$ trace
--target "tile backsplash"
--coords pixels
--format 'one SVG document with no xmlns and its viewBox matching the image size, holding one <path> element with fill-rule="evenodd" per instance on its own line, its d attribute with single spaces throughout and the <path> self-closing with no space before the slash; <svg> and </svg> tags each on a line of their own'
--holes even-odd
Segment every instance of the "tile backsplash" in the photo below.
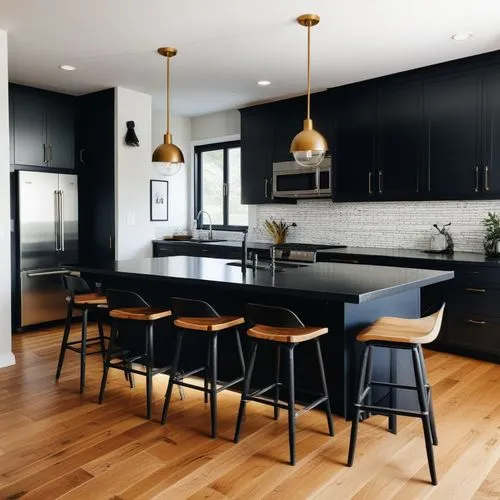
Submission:
<svg viewBox="0 0 500 500">
<path fill-rule="evenodd" d="M 434 223 L 440 225 L 451 222 L 450 232 L 453 238 L 456 251 L 483 252 L 482 240 L 485 232 L 482 222 L 487 215 L 488 211 L 500 213 L 500 200 L 474 201 L 441 201 L 354 203 L 333 203 L 329 200 L 299 200 L 297 205 L 262 205 L 250 207 L 251 212 L 249 234 L 251 240 L 265 242 L 271 240 L 262 226 L 266 218 L 283 219 L 289 223 L 296 222 L 298 227 L 289 229 L 288 242 L 342 244 L 355 247 L 380 247 L 414 249 L 428 249 Z"/>
</svg>

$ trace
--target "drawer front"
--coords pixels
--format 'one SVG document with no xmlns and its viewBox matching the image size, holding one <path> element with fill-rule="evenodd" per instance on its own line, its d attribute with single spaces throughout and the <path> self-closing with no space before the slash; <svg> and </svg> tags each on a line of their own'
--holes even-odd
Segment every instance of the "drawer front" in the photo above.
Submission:
<svg viewBox="0 0 500 500">
<path fill-rule="evenodd" d="M 495 288 L 500 289 L 500 270 L 495 267 L 466 266 L 455 270 L 455 282 L 457 286 L 485 288 L 483 287 L 488 284 L 490 288 Z"/>
<path fill-rule="evenodd" d="M 450 319 L 448 323 L 447 336 L 447 342 L 450 344 L 467 348 L 471 350 L 485 352 L 493 354 L 500 353 L 500 319 L 486 316 L 472 315 L 462 314 Z"/>
<path fill-rule="evenodd" d="M 166 257 L 178 255 L 171 247 L 160 245 L 155 245 L 153 251 L 153 257 Z"/>
<path fill-rule="evenodd" d="M 500 317 L 500 290 L 492 289 L 488 285 L 460 286 L 458 283 L 449 296 L 448 305 L 453 314 L 461 314 L 472 313 L 496 317 Z"/>
</svg>

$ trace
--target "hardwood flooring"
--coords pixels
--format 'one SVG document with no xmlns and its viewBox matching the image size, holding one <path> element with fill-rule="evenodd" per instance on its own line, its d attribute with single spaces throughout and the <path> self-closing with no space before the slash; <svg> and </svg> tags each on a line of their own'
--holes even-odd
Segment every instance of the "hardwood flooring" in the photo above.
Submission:
<svg viewBox="0 0 500 500">
<path fill-rule="evenodd" d="M 102 367 L 99 355 L 89 356 L 86 393 L 81 397 L 78 392 L 79 363 L 77 354 L 68 352 L 59 384 L 54 378 L 62 332 L 60 327 L 14 336 L 16 366 L 0 369 L 0 498 L 67 499 L 233 499 L 413 499 L 500 499 L 500 366 L 449 354 L 426 352 L 429 376 L 433 389 L 439 444 L 435 449 L 439 482 L 437 488 L 430 485 L 420 420 L 400 417 L 397 436 L 386 431 L 387 418 L 375 417 L 360 425 L 356 460 L 353 468 L 346 468 L 350 424 L 335 417 L 336 435 L 332 438 L 327 435 L 327 424 L 323 412 L 312 411 L 300 417 L 297 430 L 297 466 L 288 465 L 287 419 L 284 411 L 278 423 L 272 420 L 272 409 L 250 402 L 240 444 L 232 443 L 239 396 L 227 391 L 220 393 L 219 439 L 209 439 L 209 410 L 199 392 L 186 390 L 187 399 L 182 402 L 174 392 L 168 424 L 162 428 L 159 422 L 167 380 L 166 376 L 155 376 L 153 421 L 145 420 L 145 387 L 143 377 L 137 377 L 137 388 L 130 390 L 121 373 L 110 372 L 104 405 L 97 405 L 97 399 Z"/>
</svg>

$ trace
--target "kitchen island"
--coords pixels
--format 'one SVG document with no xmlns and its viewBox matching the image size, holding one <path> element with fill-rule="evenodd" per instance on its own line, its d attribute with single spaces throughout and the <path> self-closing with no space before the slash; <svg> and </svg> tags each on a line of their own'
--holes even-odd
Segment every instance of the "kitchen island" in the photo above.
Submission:
<svg viewBox="0 0 500 500">
<path fill-rule="evenodd" d="M 360 347 L 355 339 L 356 333 L 381 316 L 420 317 L 420 288 L 452 279 L 454 272 L 364 265 L 353 266 L 341 263 L 318 263 L 272 273 L 269 269 L 247 269 L 245 274 L 228 260 L 196 257 L 177 256 L 173 257 L 120 261 L 100 266 L 76 266 L 72 268 L 91 280 L 102 282 L 105 288 L 118 288 L 132 290 L 144 296 L 152 305 L 169 306 L 171 296 L 180 296 L 205 300 L 210 303 L 222 314 L 244 314 L 245 303 L 254 302 L 290 308 L 298 314 L 305 324 L 327 326 L 330 333 L 322 338 L 322 342 L 327 380 L 334 413 L 349 417 L 359 358 Z M 412 383 L 413 377 L 410 364 L 404 353 L 398 353 L 385 349 L 377 349 L 374 375 L 381 380 Z M 296 375 L 297 384 L 307 390 L 317 390 L 319 381 L 313 346 L 303 345 L 297 350 Z M 225 345 L 221 335 L 220 378 L 230 378 L 238 369 L 232 345 Z M 263 367 L 255 377 L 255 386 L 269 382 L 272 376 L 273 353 L 262 350 L 258 364 Z M 170 324 L 165 322 L 165 332 L 155 338 L 162 345 L 155 349 L 168 359 L 172 354 L 174 336 L 169 332 Z M 198 364 L 204 357 L 205 353 L 194 347 L 189 352 L 188 364 Z M 398 403 L 413 406 L 412 395 L 402 394 Z M 298 391 L 298 400 L 308 398 Z"/>
</svg>

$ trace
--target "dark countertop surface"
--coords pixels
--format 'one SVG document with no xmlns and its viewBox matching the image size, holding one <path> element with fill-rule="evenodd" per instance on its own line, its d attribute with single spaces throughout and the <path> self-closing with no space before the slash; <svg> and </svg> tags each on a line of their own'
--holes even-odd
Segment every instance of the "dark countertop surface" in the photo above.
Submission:
<svg viewBox="0 0 500 500">
<path fill-rule="evenodd" d="M 340 263 L 318 263 L 300 268 L 290 269 L 272 274 L 270 270 L 257 270 L 255 276 L 249 268 L 244 276 L 240 268 L 226 265 L 230 260 L 181 256 L 120 261 L 98 266 L 71 266 L 74 270 L 101 275 L 134 277 L 165 281 L 212 285 L 228 289 L 246 289 L 267 293 L 313 297 L 352 303 L 361 303 L 378 298 L 452 279 L 455 274 L 451 271 L 435 271 L 431 270 L 346 264 Z"/>
<path fill-rule="evenodd" d="M 475 264 L 491 266 L 500 266 L 500 259 L 488 257 L 482 253 L 462 252 L 456 252 L 450 255 L 444 254 L 433 254 L 418 250 L 379 248 L 348 247 L 341 249 L 331 249 L 321 250 L 317 253 L 333 257 L 337 256 L 354 259 L 358 256 L 374 257 L 384 259 L 391 258 L 404 259 L 408 259 L 438 263 L 461 264 Z M 323 258 L 319 257 L 320 261 Z"/>
<path fill-rule="evenodd" d="M 185 244 L 200 245 L 221 246 L 228 247 L 241 248 L 242 244 L 242 240 L 226 240 L 222 241 L 198 240 L 195 239 L 191 240 L 170 240 L 153 240 L 153 243 L 168 244 Z M 248 241 L 247 246 L 248 249 L 265 250 L 269 250 L 273 244 L 269 243 L 264 243 Z"/>
</svg>

